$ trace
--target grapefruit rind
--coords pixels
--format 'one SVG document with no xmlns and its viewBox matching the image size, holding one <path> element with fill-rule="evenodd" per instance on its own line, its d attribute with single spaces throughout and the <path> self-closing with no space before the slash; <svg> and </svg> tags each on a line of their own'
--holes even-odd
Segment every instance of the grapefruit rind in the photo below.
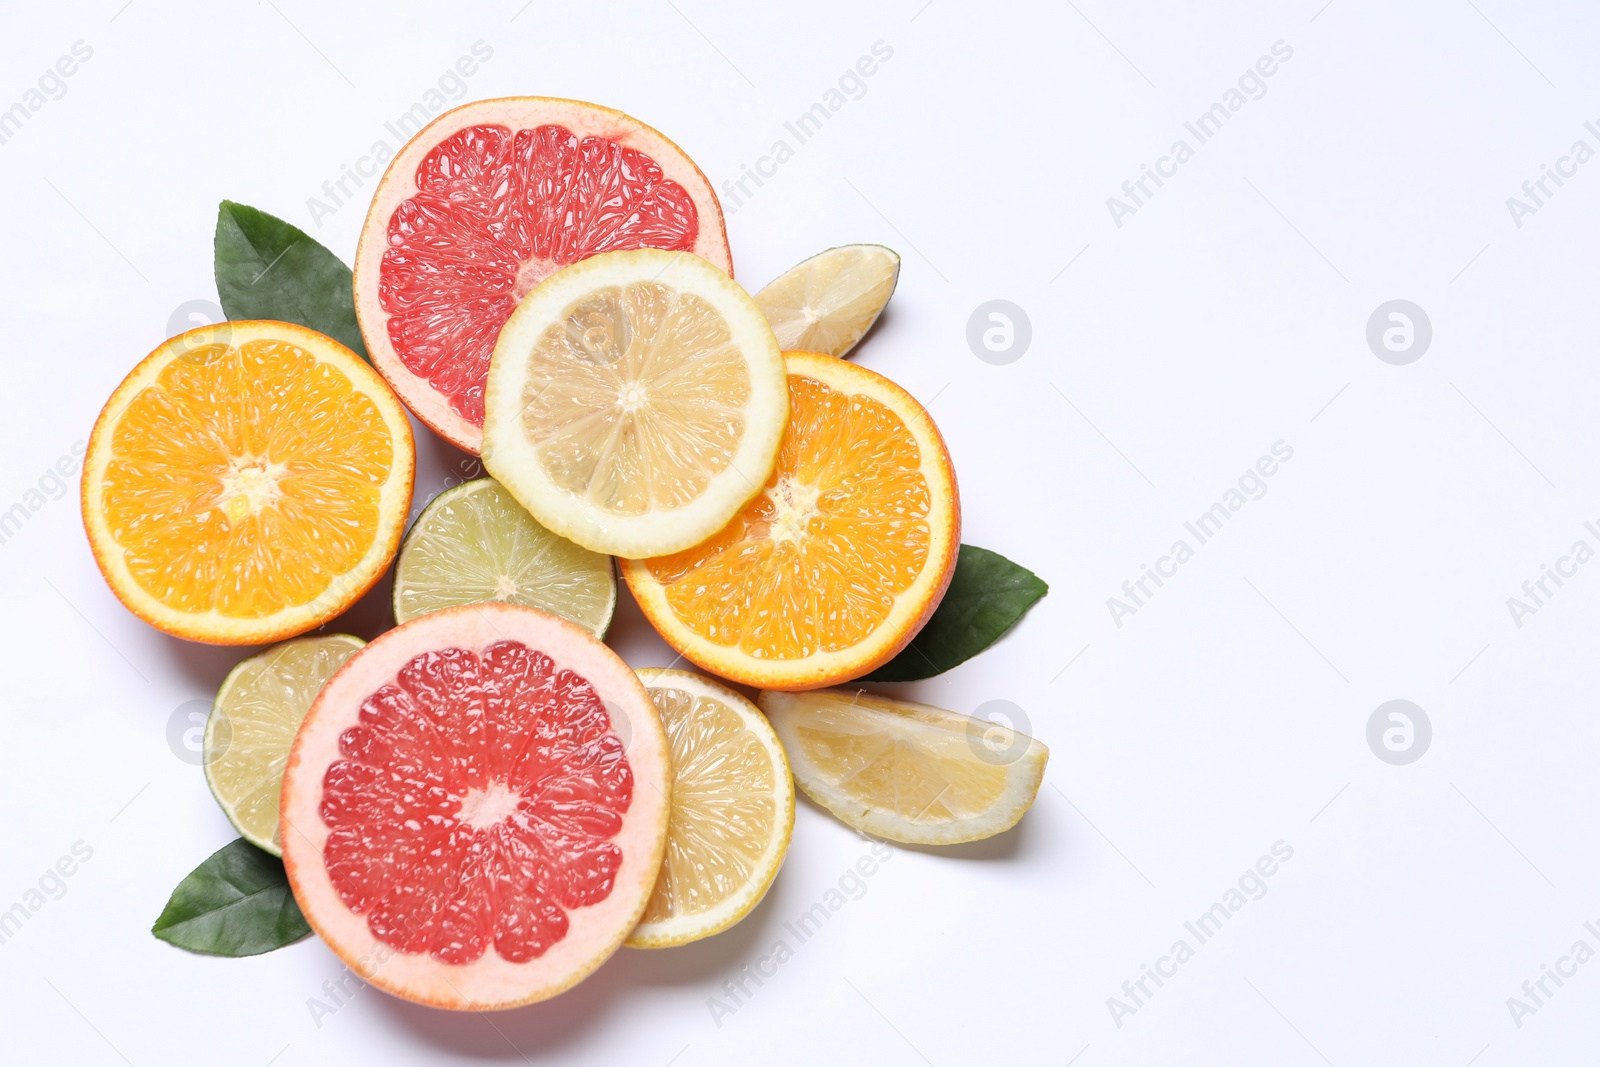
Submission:
<svg viewBox="0 0 1600 1067">
<path fill-rule="evenodd" d="M 485 468 L 545 527 L 591 550 L 624 558 L 658 556 L 690 548 L 716 533 L 759 492 L 773 469 L 790 412 L 784 358 L 766 321 L 747 293 L 727 275 L 697 256 L 654 249 L 636 249 L 599 254 L 551 275 L 524 298 L 501 332 L 489 370 L 482 458 Z M 622 514 L 588 503 L 557 484 L 546 471 L 536 446 L 528 440 L 522 417 L 530 381 L 530 354 L 543 333 L 562 321 L 573 304 L 604 288 L 656 282 L 705 302 L 723 318 L 748 375 L 748 395 L 743 408 L 743 434 L 725 467 L 714 475 L 697 497 L 678 507 Z"/>
<path fill-rule="evenodd" d="M 785 746 L 798 789 L 841 821 L 862 833 L 904 844 L 949 845 L 985 839 L 1013 828 L 1032 805 L 1040 788 L 1049 753 L 1043 742 L 994 723 L 924 704 L 897 700 L 847 688 L 798 693 L 762 691 L 756 700 Z M 947 784 L 957 777 L 978 778 L 989 798 L 983 805 L 943 818 L 923 818 L 929 808 L 947 795 L 946 788 L 931 789 L 942 778 Z M 879 739 L 883 747 L 902 746 L 901 752 L 881 753 L 873 763 L 891 762 L 893 768 L 868 764 L 857 749 L 828 771 L 813 756 L 812 741 L 827 752 L 829 734 L 856 744 Z M 869 777 L 890 785 L 895 802 L 914 796 L 923 812 L 897 813 L 890 804 L 868 802 L 850 788 Z M 989 733 L 998 734 L 999 754 L 986 752 L 983 742 Z M 932 798 L 922 806 L 922 795 Z"/>
<path fill-rule="evenodd" d="M 221 645 L 269 644 L 308 632 L 344 612 L 378 581 L 398 550 L 411 500 L 415 463 L 415 447 L 410 423 L 395 393 L 369 364 L 339 342 L 300 325 L 268 320 L 241 320 L 203 326 L 168 339 L 137 364 L 108 399 L 94 425 L 85 454 L 80 494 L 83 521 L 94 558 L 112 591 L 129 611 L 163 632 L 197 642 Z M 335 366 L 379 409 L 394 449 L 389 475 L 381 491 L 379 527 L 370 547 L 357 564 L 336 579 L 328 590 L 308 603 L 252 619 L 224 615 L 214 609 L 203 613 L 177 611 L 144 592 L 132 577 L 99 502 L 116 424 L 136 396 L 153 383 L 169 364 L 184 354 L 217 342 L 237 346 L 259 340 L 288 342 Z"/>
<path fill-rule="evenodd" d="M 653 703 L 637 676 L 614 652 L 576 624 L 536 609 L 499 603 L 448 608 L 421 617 L 378 636 L 331 678 L 306 716 L 292 748 L 284 780 L 280 813 L 285 868 L 296 899 L 309 924 L 340 959 L 365 980 L 402 999 L 443 1009 L 482 1011 L 516 1007 L 554 997 L 588 976 L 618 949 L 643 913 L 662 860 L 669 814 L 670 759 L 665 733 Z M 467 965 L 444 964 L 428 955 L 402 953 L 374 936 L 366 920 L 345 905 L 327 872 L 322 852 L 330 833 L 320 814 L 324 772 L 340 755 L 340 734 L 357 723 L 362 702 L 416 655 L 444 648 L 482 649 L 503 640 L 519 641 L 589 681 L 613 717 L 624 714 L 627 723 L 612 726 L 626 740 L 626 755 L 634 776 L 632 800 L 621 831 L 611 839 L 624 853 L 614 886 L 605 900 L 569 911 L 567 934 L 532 962 L 512 964 L 492 949 Z"/>
<path fill-rule="evenodd" d="M 910 643 L 938 605 L 953 576 L 960 540 L 960 507 L 955 472 L 938 427 L 919 402 L 893 380 L 857 364 L 822 353 L 792 351 L 783 353 L 789 374 L 812 378 L 845 395 L 863 394 L 891 408 L 913 431 L 921 446 L 919 467 L 931 490 L 928 560 L 914 584 L 896 597 L 893 609 L 868 638 L 848 648 L 787 660 L 761 659 L 710 640 L 680 620 L 667 599 L 665 588 L 654 576 L 644 560 L 618 559 L 619 568 L 641 610 L 667 643 L 695 664 L 723 678 L 763 689 L 795 691 L 825 687 L 865 675 L 890 660 Z"/>
<path fill-rule="evenodd" d="M 389 164 L 377 188 L 362 229 L 354 263 L 352 283 L 358 324 L 374 365 L 420 421 L 459 448 L 476 455 L 481 447 L 484 429 L 465 418 L 426 379 L 410 370 L 395 352 L 386 327 L 389 316 L 379 301 L 379 271 L 388 240 L 388 222 L 399 205 L 417 194 L 416 168 L 431 149 L 460 130 L 478 125 L 501 125 L 517 130 L 552 124 L 564 126 L 579 138 L 599 136 L 646 154 L 691 195 L 700 222 L 694 252 L 731 276 L 734 270 L 721 206 L 708 178 L 682 149 L 658 131 L 621 111 L 583 101 L 542 97 L 501 97 L 467 103 L 441 114 L 414 135 Z"/>
<path fill-rule="evenodd" d="M 673 947 L 710 937 L 737 924 L 759 904 L 775 879 L 790 845 L 794 819 L 794 783 L 785 751 L 771 725 L 755 705 L 740 694 L 692 672 L 658 668 L 640 668 L 637 673 L 648 690 L 672 688 L 719 703 L 740 718 L 745 730 L 766 750 L 772 759 L 774 772 L 771 798 L 775 817 L 760 856 L 743 887 L 707 911 L 638 924 L 625 943 L 630 948 L 650 949 Z"/>
</svg>

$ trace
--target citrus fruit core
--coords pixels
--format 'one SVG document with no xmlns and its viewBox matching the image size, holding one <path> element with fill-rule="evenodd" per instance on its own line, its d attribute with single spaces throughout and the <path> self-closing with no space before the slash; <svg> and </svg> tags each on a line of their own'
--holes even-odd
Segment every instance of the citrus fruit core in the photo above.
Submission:
<svg viewBox="0 0 1600 1067">
<path fill-rule="evenodd" d="M 513 964 L 535 959 L 567 935 L 569 910 L 598 903 L 610 895 L 623 856 L 613 839 L 632 801 L 635 777 L 599 694 L 585 678 L 518 641 L 506 639 L 477 653 L 460 647 L 419 653 L 362 703 L 359 722 L 340 735 L 338 759 L 325 772 L 320 813 L 330 831 L 322 851 L 329 877 L 343 902 L 365 918 L 373 935 L 392 948 L 459 965 L 476 960 L 491 948 Z"/>
</svg>

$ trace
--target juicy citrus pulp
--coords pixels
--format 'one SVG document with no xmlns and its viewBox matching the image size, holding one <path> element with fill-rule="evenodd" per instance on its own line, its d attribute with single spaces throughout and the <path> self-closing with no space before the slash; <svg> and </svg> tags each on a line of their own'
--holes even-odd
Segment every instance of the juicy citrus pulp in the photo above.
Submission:
<svg viewBox="0 0 1600 1067">
<path fill-rule="evenodd" d="M 799 789 L 848 825 L 868 834 L 907 844 L 949 844 L 991 837 L 1016 825 L 1036 797 L 1049 752 L 1042 743 L 998 724 L 926 705 L 889 699 L 850 689 L 832 689 L 801 693 L 762 692 L 757 699 L 785 746 Z"/>
<path fill-rule="evenodd" d="M 410 499 L 414 459 L 410 425 L 392 392 L 368 365 L 337 342 L 303 327 L 266 320 L 204 326 L 165 342 L 133 370 L 108 400 L 90 437 L 83 479 L 83 518 L 96 559 L 114 592 L 131 611 L 169 633 L 199 641 L 228 644 L 268 642 L 312 629 L 341 612 L 376 580 L 394 554 Z"/>
<path fill-rule="evenodd" d="M 543 528 L 493 478 L 481 478 L 448 489 L 428 504 L 406 537 L 395 566 L 394 618 L 400 623 L 441 608 L 484 602 L 507 602 L 538 608 L 571 620 L 601 638 L 608 628 L 616 601 L 616 580 L 611 558 L 583 548 Z"/>
<path fill-rule="evenodd" d="M 368 980 L 401 997 L 455 1009 L 508 1007 L 555 995 L 592 971 L 620 945 L 642 912 L 659 869 L 667 826 L 670 767 L 660 718 L 637 678 L 615 654 L 578 626 L 546 613 L 515 605 L 485 604 L 440 610 L 390 630 L 365 647 L 324 687 L 299 730 L 285 775 L 281 803 L 285 865 L 297 900 L 312 927 Z"/>
<path fill-rule="evenodd" d="M 300 638 L 279 644 L 243 661 L 229 673 L 218 692 L 204 732 L 203 761 L 208 784 L 230 822 L 249 842 L 275 855 L 282 855 L 278 835 L 280 790 L 290 748 L 302 719 L 327 680 L 365 644 L 359 638 L 342 634 Z"/>
<path fill-rule="evenodd" d="M 755 302 L 768 319 L 782 349 L 812 351 L 842 357 L 850 351 L 878 319 L 896 287 L 901 258 L 890 249 L 877 245 L 851 245 L 833 248 L 809 258 L 780 276 L 754 295 Z"/>
<path fill-rule="evenodd" d="M 620 112 L 576 101 L 528 97 L 478 101 L 439 116 L 406 145 L 387 169 L 363 228 L 354 274 L 358 319 L 376 365 L 423 421 L 459 446 L 477 452 L 484 418 L 484 385 L 496 337 L 521 298 L 550 273 L 599 252 L 645 247 L 694 252 L 732 273 L 720 209 L 705 177 L 685 154 L 659 133 Z"/>
<path fill-rule="evenodd" d="M 643 249 L 594 256 L 549 278 L 523 301 L 500 335 L 489 377 L 483 460 L 489 470 L 542 525 L 594 551 L 632 557 L 679 551 L 714 534 L 756 493 L 771 471 L 789 411 L 783 360 L 767 324 L 743 290 L 723 273 L 694 255 Z"/>
<path fill-rule="evenodd" d="M 793 784 L 783 750 L 767 720 L 746 698 L 691 672 L 642 668 L 638 673 L 662 717 L 671 750 L 673 769 L 671 814 L 662 869 L 641 921 L 625 943 L 634 948 L 657 948 L 685 944 L 725 930 L 747 915 L 763 898 L 786 854 L 794 818 Z"/>
<path fill-rule="evenodd" d="M 911 639 L 937 604 L 953 571 L 959 540 L 959 506 L 953 470 L 937 429 L 916 399 L 881 375 L 851 363 L 815 353 L 786 353 L 792 414 L 775 469 L 760 494 L 716 536 L 675 555 L 623 562 L 622 571 L 643 611 L 669 644 L 697 664 L 731 680 L 769 688 L 814 688 L 861 675 L 890 658 Z"/>
</svg>

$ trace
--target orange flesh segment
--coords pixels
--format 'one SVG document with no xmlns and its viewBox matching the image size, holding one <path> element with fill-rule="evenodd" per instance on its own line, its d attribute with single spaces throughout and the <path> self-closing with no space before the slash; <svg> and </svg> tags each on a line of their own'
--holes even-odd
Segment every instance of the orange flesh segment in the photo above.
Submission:
<svg viewBox="0 0 1600 1067">
<path fill-rule="evenodd" d="M 140 589 L 166 606 L 189 613 L 215 612 L 234 618 L 260 618 L 313 601 L 358 564 L 372 546 L 379 526 L 380 494 L 394 459 L 393 439 L 379 409 L 341 370 L 291 343 L 258 339 L 236 347 L 215 344 L 190 351 L 174 360 L 128 404 L 115 426 L 101 500 L 106 523 Z"/>
<path fill-rule="evenodd" d="M 790 374 L 791 418 L 774 472 L 760 495 L 717 536 L 682 553 L 644 561 L 681 624 L 715 644 L 738 648 L 755 659 L 787 660 L 852 648 L 885 623 L 898 596 L 913 586 L 927 561 L 932 534 L 929 522 L 932 500 L 916 438 L 897 413 L 870 396 L 842 394 L 812 377 Z"/>
</svg>

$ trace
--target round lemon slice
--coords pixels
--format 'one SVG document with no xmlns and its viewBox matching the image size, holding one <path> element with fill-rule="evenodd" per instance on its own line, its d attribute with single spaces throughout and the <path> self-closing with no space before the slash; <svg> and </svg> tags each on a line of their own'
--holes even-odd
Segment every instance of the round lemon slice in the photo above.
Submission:
<svg viewBox="0 0 1600 1067">
<path fill-rule="evenodd" d="M 789 411 L 784 362 L 771 329 L 751 298 L 722 271 L 690 253 L 637 249 L 600 254 L 557 272 L 528 293 L 499 335 L 488 375 L 482 460 L 489 471 L 542 525 L 593 551 L 635 559 L 685 550 L 713 535 L 759 492 L 773 469 Z"/>
<path fill-rule="evenodd" d="M 882 245 L 861 244 L 836 247 L 818 254 L 793 267 L 755 294 L 754 300 L 769 321 L 782 349 L 820 352 L 840 357 L 852 350 L 880 316 L 896 287 L 901 257 Z"/>
<path fill-rule="evenodd" d="M 393 598 L 397 624 L 446 607 L 489 602 L 515 603 L 544 610 L 571 620 L 601 638 L 607 633 L 616 601 L 616 578 L 611 558 L 576 545 L 539 525 L 493 478 L 482 478 L 447 489 L 427 505 L 406 537 L 396 564 Z"/>
<path fill-rule="evenodd" d="M 202 756 L 208 783 L 223 812 L 244 838 L 274 855 L 282 855 L 278 832 L 280 791 L 288 754 L 301 723 L 326 681 L 365 645 L 363 641 L 350 635 L 334 634 L 301 638 L 279 644 L 241 662 L 228 674 L 217 694 L 204 733 Z"/>
<path fill-rule="evenodd" d="M 660 874 L 642 919 L 625 944 L 634 948 L 672 947 L 704 938 L 733 926 L 759 903 L 776 875 L 788 848 L 794 819 L 793 783 L 784 751 L 766 718 L 745 698 L 696 674 L 679 670 L 641 669 L 638 673 L 662 717 L 669 741 L 673 771 L 672 804 L 667 843 Z"/>
<path fill-rule="evenodd" d="M 1045 744 L 999 724 L 926 705 L 886 698 L 851 689 L 827 689 L 796 693 L 763 691 L 757 699 L 783 743 L 800 790 L 848 825 L 873 836 L 909 844 L 951 844 L 988 838 L 1013 827 L 1035 800 L 1049 754 Z"/>
</svg>

